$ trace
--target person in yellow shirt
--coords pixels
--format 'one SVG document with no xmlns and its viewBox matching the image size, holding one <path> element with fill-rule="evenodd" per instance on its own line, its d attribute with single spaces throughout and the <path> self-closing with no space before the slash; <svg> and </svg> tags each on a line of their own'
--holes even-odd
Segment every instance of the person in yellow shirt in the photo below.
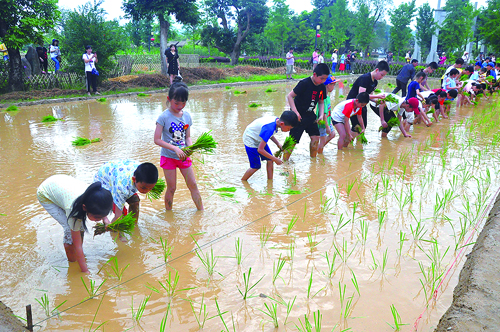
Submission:
<svg viewBox="0 0 500 332">
<path fill-rule="evenodd" d="M 8 61 L 9 57 L 8 56 L 8 51 L 6 45 L 3 43 L 1 43 L 0 46 L 0 53 L 3 57 L 3 58 L 4 61 Z"/>
</svg>

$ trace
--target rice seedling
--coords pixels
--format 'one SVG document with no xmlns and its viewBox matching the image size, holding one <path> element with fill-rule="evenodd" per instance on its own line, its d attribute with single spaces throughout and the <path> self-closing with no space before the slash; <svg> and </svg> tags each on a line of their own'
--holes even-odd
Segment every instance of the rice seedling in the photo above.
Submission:
<svg viewBox="0 0 500 332">
<path fill-rule="evenodd" d="M 381 269 L 381 273 L 384 274 L 385 274 L 387 266 L 388 260 L 388 249 L 387 247 L 384 253 L 383 253 Z"/>
<path fill-rule="evenodd" d="M 397 310 L 393 304 L 390 307 L 394 322 L 394 325 L 387 323 L 390 327 L 396 331 L 400 331 L 401 330 L 401 326 L 408 325 L 410 324 L 404 324 L 401 322 L 401 318 Z"/>
<path fill-rule="evenodd" d="M 460 229 L 458 231 L 458 235 L 456 229 L 455 231 L 455 227 L 451 221 L 449 221 L 450 226 L 452 227 L 455 244 L 455 251 L 456 251 L 461 248 L 460 245 L 463 241 L 465 237 L 467 230 L 467 220 L 465 219 L 459 218 Z"/>
<path fill-rule="evenodd" d="M 292 239 L 291 243 L 290 243 L 288 248 L 289 250 L 289 258 L 292 263 L 293 263 L 294 254 L 295 250 L 295 241 L 296 240 Z"/>
<path fill-rule="evenodd" d="M 95 99 L 99 102 L 102 102 L 103 103 L 107 101 L 107 99 L 103 97 L 101 98 Z"/>
<path fill-rule="evenodd" d="M 107 231 L 111 231 L 123 233 L 129 235 L 131 235 L 135 227 L 136 223 L 135 213 L 130 213 L 126 215 L 123 215 L 115 221 L 106 226 L 104 223 L 97 223 L 94 227 L 94 236 L 102 234 Z"/>
<path fill-rule="evenodd" d="M 160 243 L 162 247 L 163 258 L 165 263 L 167 263 L 169 258 L 171 258 L 173 249 L 173 246 L 168 244 L 168 239 L 164 240 L 162 239 L 164 238 L 160 237 Z"/>
<path fill-rule="evenodd" d="M 244 287 L 243 292 L 237 285 L 237 288 L 239 292 L 245 301 L 246 301 L 247 298 L 251 298 L 256 297 L 252 294 L 249 294 L 250 291 L 257 286 L 264 277 L 265 275 L 260 278 L 256 283 L 252 284 L 250 282 L 251 272 L 251 268 L 250 266 L 248 273 L 243 272 Z"/>
<path fill-rule="evenodd" d="M 160 332 L 166 332 L 166 325 L 171 308 L 171 304 L 169 302 L 167 305 L 167 309 L 165 313 L 165 315 L 160 323 Z"/>
<path fill-rule="evenodd" d="M 298 219 L 298 216 L 296 215 L 294 215 L 289 223 L 288 222 L 286 234 L 289 235 L 292 230 Z"/>
<path fill-rule="evenodd" d="M 90 279 L 89 282 L 89 286 L 87 286 L 82 276 L 81 278 L 82 282 L 87 292 L 88 296 L 84 300 L 92 298 L 96 296 L 99 291 L 99 290 L 107 280 L 108 279 L 104 279 L 96 288 L 96 283 L 94 280 Z"/>
<path fill-rule="evenodd" d="M 323 195 L 321 190 L 320 193 L 320 212 L 324 214 L 328 214 L 329 213 L 333 210 L 334 206 L 333 202 L 333 198 L 329 198 Z"/>
<path fill-rule="evenodd" d="M 249 104 L 249 107 L 252 108 L 256 108 L 262 106 L 262 104 L 253 102 L 254 103 Z"/>
<path fill-rule="evenodd" d="M 110 267 L 112 272 L 113 272 L 115 277 L 120 281 L 122 280 L 124 271 L 128 268 L 130 264 L 128 264 L 123 268 L 119 268 L 117 257 L 111 257 L 107 262 L 101 269 L 102 270 L 105 266 Z M 110 273 L 106 271 L 109 277 L 110 276 L 112 275 Z"/>
<path fill-rule="evenodd" d="M 307 316 L 308 315 L 304 315 L 304 321 L 302 321 L 299 317 L 299 321 L 300 327 L 296 324 L 295 325 L 298 331 L 301 332 L 313 332 L 311 331 L 319 332 L 321 331 L 322 319 L 322 315 L 319 310 L 314 312 L 313 313 L 314 325 L 314 329 L 313 327 Z"/>
<path fill-rule="evenodd" d="M 291 154 L 296 144 L 296 140 L 292 137 L 291 136 L 287 136 L 282 146 L 279 150 L 275 152 L 274 156 L 280 159 L 283 153 L 287 153 Z M 295 175 L 295 171 L 294 169 L 294 173 Z"/>
<path fill-rule="evenodd" d="M 357 279 L 353 270 L 351 270 L 352 277 L 351 280 L 358 294 L 359 297 L 360 295 L 359 285 Z"/>
<path fill-rule="evenodd" d="M 44 116 L 41 121 L 45 123 L 50 122 L 55 122 L 60 120 L 62 119 L 59 119 L 51 115 L 47 115 L 49 116 Z"/>
<path fill-rule="evenodd" d="M 369 267 L 374 271 L 377 270 L 377 269 L 379 265 L 378 266 L 378 261 L 375 257 L 372 250 L 370 248 L 370 252 L 372 260 L 373 266 Z"/>
<path fill-rule="evenodd" d="M 95 322 L 97 314 L 99 311 L 100 307 L 102 304 L 105 295 L 103 295 L 95 313 L 89 329 L 88 331 L 90 332 L 94 332 L 96 331 L 104 325 L 107 321 L 105 321 L 100 324 L 93 330 L 92 329 L 93 326 Z"/>
<path fill-rule="evenodd" d="M 77 137 L 72 141 L 72 145 L 75 146 L 84 146 L 89 144 L 94 143 L 100 142 L 100 138 L 90 139 L 82 137 Z"/>
<path fill-rule="evenodd" d="M 19 108 L 18 107 L 14 105 L 12 105 L 8 106 L 5 110 L 6 112 L 10 112 L 19 111 Z"/>
<path fill-rule="evenodd" d="M 137 322 L 141 320 L 145 310 L 147 304 L 152 294 L 152 293 L 149 295 L 144 297 L 144 298 L 140 303 L 138 308 L 136 312 L 134 314 L 134 306 L 133 295 L 132 298 L 131 310 L 132 312 L 132 318 Z"/>
<path fill-rule="evenodd" d="M 207 272 L 209 277 L 209 281 L 213 275 L 215 271 L 215 267 L 217 263 L 219 258 L 215 256 L 214 255 L 213 248 L 211 247 L 209 252 L 204 253 L 201 248 L 198 244 L 196 240 L 195 241 L 197 248 L 195 251 L 196 256 L 198 257 L 203 266 Z M 222 276 L 223 275 L 217 272 L 218 274 Z M 195 239 L 191 236 L 193 240 Z"/>
<path fill-rule="evenodd" d="M 403 254 L 402 253 L 402 248 L 404 244 L 405 241 L 409 241 L 408 240 L 406 237 L 406 233 L 405 233 L 402 231 L 400 231 L 399 236 L 399 255 Z"/>
<path fill-rule="evenodd" d="M 325 274 L 329 277 L 327 278 L 332 279 L 334 275 L 336 270 L 335 267 L 335 262 L 337 255 L 335 252 L 331 258 L 328 254 L 328 252 L 325 252 L 325 257 L 327 262 L 328 268 L 327 272 Z"/>
<path fill-rule="evenodd" d="M 246 91 L 242 91 L 236 90 L 232 93 L 234 93 L 234 95 L 245 94 L 248 92 Z"/>
<path fill-rule="evenodd" d="M 242 245 L 243 241 L 238 238 L 236 239 L 235 240 L 235 257 L 237 261 L 237 265 L 240 266 L 243 260 L 242 251 Z"/>
<path fill-rule="evenodd" d="M 384 189 L 384 195 L 387 195 L 390 186 L 389 181 L 390 183 L 390 179 L 389 177 L 382 174 L 381 173 L 381 178 Z"/>
<path fill-rule="evenodd" d="M 387 217 L 387 213 L 386 211 L 382 211 L 378 210 L 377 212 L 378 216 L 379 230 L 380 230 Z"/>
<path fill-rule="evenodd" d="M 281 272 L 286 262 L 284 258 L 283 260 L 280 253 L 277 263 L 273 263 L 273 276 L 272 281 L 274 285 L 278 277 L 279 278 L 285 283 L 284 279 L 278 275 L 281 273 Z"/>
<path fill-rule="evenodd" d="M 196 142 L 189 146 L 182 149 L 184 153 L 188 156 L 190 156 L 195 152 L 207 154 L 211 154 L 214 153 L 214 149 L 216 148 L 218 143 L 215 141 L 210 133 L 212 131 L 208 131 L 200 135 L 196 141 Z"/>
<path fill-rule="evenodd" d="M 352 181 L 348 181 L 346 189 L 347 195 L 350 196 L 350 193 L 352 190 L 357 181 L 357 178 L 355 179 L 351 182 Z"/>
<path fill-rule="evenodd" d="M 295 167 L 293 170 L 293 179 L 292 184 L 293 186 L 297 185 L 297 177 Z"/>
<path fill-rule="evenodd" d="M 368 222 L 362 219 L 360 219 L 360 227 L 361 241 L 362 245 L 365 245 L 367 240 L 368 230 Z"/>
<path fill-rule="evenodd" d="M 197 322 L 199 329 L 203 329 L 207 320 L 211 319 L 212 318 L 208 318 L 209 312 L 208 314 L 207 305 L 204 303 L 205 293 L 202 293 L 202 296 L 200 305 L 199 310 L 195 309 L 194 303 L 195 302 L 190 299 L 189 300 L 192 312 Z M 170 307 L 170 302 L 169 305 Z"/>
<path fill-rule="evenodd" d="M 319 242 L 316 241 L 317 233 L 317 226 L 314 234 L 315 235 L 313 235 L 309 233 L 306 234 L 308 239 L 308 245 L 310 249 L 311 254 L 315 248 L 323 241 L 324 241 L 324 239 Z"/>
<path fill-rule="evenodd" d="M 213 189 L 214 191 L 221 192 L 236 192 L 236 188 L 234 187 L 220 187 L 222 188 L 217 188 Z"/>
<path fill-rule="evenodd" d="M 40 305 L 42 308 L 46 316 L 46 317 L 50 317 L 50 308 L 49 299 L 46 293 L 39 299 L 35 299 Z"/>
<path fill-rule="evenodd" d="M 333 232 L 334 234 L 335 237 L 339 231 L 347 225 L 349 224 L 350 220 L 346 220 L 344 223 L 344 217 L 343 213 L 341 213 L 338 220 L 336 227 L 332 224 L 330 224 Z"/>
<path fill-rule="evenodd" d="M 151 191 L 146 194 L 146 197 L 151 201 L 161 198 L 161 196 L 164 191 L 166 187 L 166 184 L 164 179 L 161 178 L 157 180 L 157 182 Z"/>
<path fill-rule="evenodd" d="M 140 97 L 147 97 L 152 95 L 150 94 L 142 93 L 138 93 L 137 96 Z"/>
<path fill-rule="evenodd" d="M 336 252 L 342 261 L 342 262 L 346 263 L 347 261 L 354 251 L 357 245 L 354 245 L 354 246 L 350 252 L 348 249 L 348 244 L 346 240 L 344 238 L 340 247 L 333 243 L 334 248 Z"/>
<path fill-rule="evenodd" d="M 269 307 L 267 303 L 263 304 L 265 305 L 266 311 L 265 311 L 258 309 L 260 311 L 270 318 L 270 320 L 275 328 L 277 328 L 279 327 L 278 320 L 277 308 L 278 304 L 276 303 L 272 303 Z"/>
<path fill-rule="evenodd" d="M 275 225 L 271 230 L 267 231 L 267 227 L 264 225 L 262 228 L 262 230 L 259 235 L 260 242 L 261 244 L 261 248 L 264 248 L 270 237 L 274 231 L 276 227 Z"/>
</svg>

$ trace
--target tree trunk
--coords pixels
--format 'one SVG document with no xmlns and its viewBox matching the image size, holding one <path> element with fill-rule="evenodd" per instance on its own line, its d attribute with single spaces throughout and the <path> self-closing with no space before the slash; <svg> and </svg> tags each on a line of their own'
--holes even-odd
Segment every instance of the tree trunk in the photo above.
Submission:
<svg viewBox="0 0 500 332">
<path fill-rule="evenodd" d="M 242 28 L 239 24 L 238 26 L 237 37 L 233 49 L 231 53 L 231 65 L 237 65 L 241 51 L 241 44 L 244 39 L 248 34 L 250 29 L 250 16 L 248 13 L 246 16 L 246 28 L 244 32 L 242 34 Z"/>
<path fill-rule="evenodd" d="M 237 65 L 238 63 L 239 58 L 241 50 L 240 48 L 242 43 L 237 41 L 235 44 L 231 53 L 231 65 Z"/>
<path fill-rule="evenodd" d="M 160 14 L 159 18 L 160 26 L 160 48 L 161 68 L 161 72 L 163 75 L 167 75 L 167 65 L 166 61 L 165 50 L 169 48 L 168 41 L 169 24 L 168 20 L 165 20 L 164 16 Z"/>
<path fill-rule="evenodd" d="M 18 49 L 14 49 L 8 48 L 9 60 L 9 86 L 11 91 L 20 91 L 24 90 L 23 77 L 23 71 L 24 69 L 22 64 L 20 52 Z"/>
</svg>

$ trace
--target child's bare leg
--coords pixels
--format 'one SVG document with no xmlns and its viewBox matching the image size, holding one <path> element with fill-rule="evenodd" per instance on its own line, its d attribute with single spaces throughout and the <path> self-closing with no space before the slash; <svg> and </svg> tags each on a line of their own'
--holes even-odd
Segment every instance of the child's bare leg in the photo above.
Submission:
<svg viewBox="0 0 500 332">
<path fill-rule="evenodd" d="M 319 138 L 321 136 L 311 136 L 310 149 L 310 156 L 311 158 L 315 158 L 316 157 L 318 152 Z"/>
<path fill-rule="evenodd" d="M 176 189 L 176 169 L 171 170 L 163 169 L 167 187 L 165 195 L 165 204 L 166 210 L 172 210 L 174 193 L 175 193 Z"/>
<path fill-rule="evenodd" d="M 245 173 L 242 178 L 241 180 L 244 181 L 248 181 L 249 178 L 258 171 L 258 169 L 250 168 L 249 168 Z"/>
<path fill-rule="evenodd" d="M 203 205 L 200 193 L 196 183 L 196 180 L 193 168 L 191 166 L 188 168 L 184 169 L 180 169 L 181 173 L 183 176 L 185 180 L 187 186 L 191 193 L 191 196 L 198 210 L 204 210 Z"/>
<path fill-rule="evenodd" d="M 327 135 L 325 145 L 329 143 L 336 135 L 335 136 L 335 132 L 333 129 L 328 136 Z"/>
<path fill-rule="evenodd" d="M 345 144 L 346 134 L 344 126 L 344 124 L 340 123 L 338 123 L 334 125 L 339 135 L 339 138 L 337 143 L 338 149 L 338 150 L 342 150 Z"/>
<path fill-rule="evenodd" d="M 68 261 L 71 262 L 75 262 L 76 260 L 76 256 L 75 249 L 73 244 L 70 244 L 64 243 L 64 246 Z"/>
<path fill-rule="evenodd" d="M 274 162 L 270 160 L 267 161 L 267 167 L 266 165 L 267 171 L 267 176 L 268 180 L 273 180 Z"/>
<path fill-rule="evenodd" d="M 326 144 L 326 137 L 324 136 L 320 136 L 319 141 L 318 149 L 317 153 L 320 154 L 324 153 L 323 152 L 323 149 Z"/>
</svg>

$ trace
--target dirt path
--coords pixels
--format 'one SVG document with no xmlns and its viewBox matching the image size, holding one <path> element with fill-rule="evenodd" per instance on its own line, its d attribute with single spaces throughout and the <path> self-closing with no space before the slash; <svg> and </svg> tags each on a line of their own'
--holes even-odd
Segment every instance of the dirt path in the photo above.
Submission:
<svg viewBox="0 0 500 332">
<path fill-rule="evenodd" d="M 24 332 L 28 331 L 23 325 L 21 321 L 14 317 L 11 309 L 6 306 L 0 300 L 0 332 Z"/>
<path fill-rule="evenodd" d="M 487 331 L 500 332 L 500 284 L 499 280 L 500 272 L 500 195 L 496 197 L 495 203 L 479 236 L 460 273 L 459 282 L 454 290 L 453 301 L 450 307 L 440 320 L 435 332 L 441 332 L 458 331 L 462 332 Z"/>
</svg>

